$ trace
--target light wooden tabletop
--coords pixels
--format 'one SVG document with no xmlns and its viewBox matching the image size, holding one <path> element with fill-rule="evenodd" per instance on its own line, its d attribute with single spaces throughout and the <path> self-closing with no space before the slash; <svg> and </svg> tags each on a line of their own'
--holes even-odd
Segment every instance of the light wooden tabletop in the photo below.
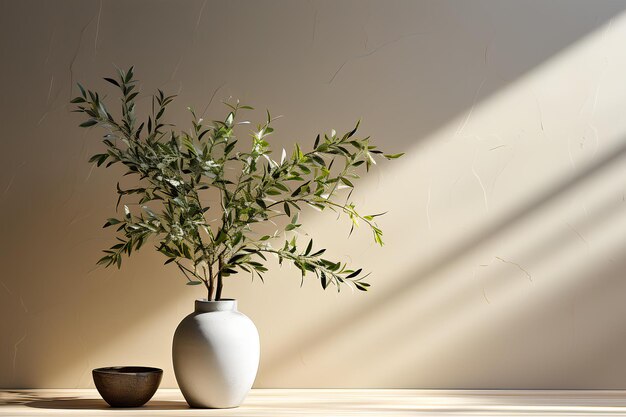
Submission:
<svg viewBox="0 0 626 417">
<path fill-rule="evenodd" d="M 145 407 L 130 409 L 110 409 L 95 390 L 0 390 L 0 416 L 38 416 L 42 415 L 93 416 L 113 415 L 118 416 L 211 416 L 266 417 L 303 416 L 315 417 L 352 416 L 558 416 L 626 416 L 626 391 L 585 391 L 433 390 L 278 389 L 254 389 L 240 408 L 224 410 L 189 409 L 178 390 L 161 389 Z"/>
</svg>

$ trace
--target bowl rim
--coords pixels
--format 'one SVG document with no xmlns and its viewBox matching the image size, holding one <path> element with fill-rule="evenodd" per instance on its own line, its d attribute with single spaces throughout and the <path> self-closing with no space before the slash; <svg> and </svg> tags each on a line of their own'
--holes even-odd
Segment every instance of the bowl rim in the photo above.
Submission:
<svg viewBox="0 0 626 417">
<path fill-rule="evenodd" d="M 94 373 L 106 374 L 123 375 L 138 375 L 142 374 L 163 373 L 162 369 L 154 367 L 140 366 L 128 365 L 123 366 L 116 366 L 104 367 L 96 368 L 91 371 Z"/>
</svg>

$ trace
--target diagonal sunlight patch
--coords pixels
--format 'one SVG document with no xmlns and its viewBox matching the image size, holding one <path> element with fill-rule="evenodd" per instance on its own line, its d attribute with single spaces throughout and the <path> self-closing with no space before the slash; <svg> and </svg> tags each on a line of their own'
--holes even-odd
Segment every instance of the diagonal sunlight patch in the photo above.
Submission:
<svg viewBox="0 0 626 417">
<path fill-rule="evenodd" d="M 621 41 L 626 35 L 626 19 L 623 14 L 483 102 L 476 103 L 464 114 L 413 147 L 406 148 L 407 156 L 393 167 L 384 169 L 376 186 L 366 180 L 356 196 L 361 206 L 377 208 L 392 207 L 389 216 L 381 220 L 388 245 L 381 252 L 361 237 L 350 241 L 350 252 L 359 256 L 354 260 L 374 271 L 373 291 L 365 297 L 322 298 L 308 294 L 307 298 L 283 292 L 293 310 L 278 331 L 280 348 L 266 354 L 259 382 L 265 386 L 293 386 L 304 380 L 311 386 L 388 386 L 398 376 L 396 387 L 447 386 L 455 381 L 472 384 L 463 368 L 447 369 L 445 361 L 438 361 L 439 379 L 429 379 L 435 372 L 420 373 L 421 365 L 433 360 L 449 339 L 442 336 L 436 344 L 428 344 L 426 330 L 442 326 L 437 332 L 451 335 L 460 329 L 465 339 L 454 342 L 462 345 L 475 342 L 477 335 L 467 331 L 473 325 L 471 310 L 493 302 L 494 294 L 483 291 L 484 279 L 475 270 L 483 264 L 496 271 L 489 282 L 505 280 L 500 298 L 515 300 L 518 293 L 536 293 L 539 298 L 553 292 L 555 284 L 575 285 L 561 278 L 569 271 L 588 271 L 575 277 L 588 280 L 594 265 L 607 261 L 600 253 L 589 253 L 589 248 L 604 241 L 618 246 L 625 226 L 619 218 L 606 229 L 615 233 L 597 233 L 594 215 L 614 219 L 593 207 L 608 204 L 614 212 L 623 197 L 626 120 L 620 115 L 626 102 L 626 60 L 621 51 Z M 530 353 L 517 352 L 517 365 L 509 368 L 510 381 L 541 384 L 541 375 L 527 375 L 528 366 L 540 354 L 531 340 L 524 342 Z M 559 256 L 561 245 L 549 246 L 545 255 L 527 256 L 528 249 L 552 240 L 559 235 L 565 248 L 574 248 Z M 329 250 L 342 251 L 341 233 L 324 233 Z M 527 314 L 525 308 L 506 308 L 499 318 Z M 555 312 L 554 325 L 569 325 L 571 318 Z M 546 352 L 565 343 L 563 337 L 551 339 Z M 318 222 L 310 230 L 328 232 L 323 223 Z M 437 298 L 427 298 L 432 288 L 440 288 Z M 489 315 L 479 314 L 484 326 L 489 326 Z M 397 365 L 385 370 L 388 359 Z M 476 89 L 491 82 L 487 77 Z M 528 334 L 540 331 L 530 325 Z M 465 302 L 473 307 L 468 310 L 461 308 Z M 398 377 L 403 372 L 416 377 Z M 590 229 L 581 232 L 579 223 Z"/>
</svg>

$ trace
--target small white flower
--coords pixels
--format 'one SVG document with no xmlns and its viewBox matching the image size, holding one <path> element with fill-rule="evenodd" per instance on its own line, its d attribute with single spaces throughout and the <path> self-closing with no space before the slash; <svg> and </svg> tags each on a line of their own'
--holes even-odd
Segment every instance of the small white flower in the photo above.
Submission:
<svg viewBox="0 0 626 417">
<path fill-rule="evenodd" d="M 182 228 L 177 224 L 173 224 L 172 226 L 169 234 L 172 240 L 177 241 L 178 241 L 182 240 L 184 236 L 184 232 Z"/>
<path fill-rule="evenodd" d="M 219 164 L 212 160 L 208 160 L 203 163 L 203 169 L 206 170 L 211 170 L 220 166 Z"/>
</svg>

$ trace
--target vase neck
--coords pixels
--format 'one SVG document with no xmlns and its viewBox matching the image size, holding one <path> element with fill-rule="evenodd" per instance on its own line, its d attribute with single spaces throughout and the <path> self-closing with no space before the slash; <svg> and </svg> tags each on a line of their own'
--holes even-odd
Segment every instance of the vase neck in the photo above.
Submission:
<svg viewBox="0 0 626 417">
<path fill-rule="evenodd" d="M 206 299 L 196 299 L 195 302 L 195 312 L 203 312 L 226 311 L 237 311 L 237 300 L 233 299 L 225 299 L 214 301 L 213 300 L 209 301 Z"/>
</svg>

